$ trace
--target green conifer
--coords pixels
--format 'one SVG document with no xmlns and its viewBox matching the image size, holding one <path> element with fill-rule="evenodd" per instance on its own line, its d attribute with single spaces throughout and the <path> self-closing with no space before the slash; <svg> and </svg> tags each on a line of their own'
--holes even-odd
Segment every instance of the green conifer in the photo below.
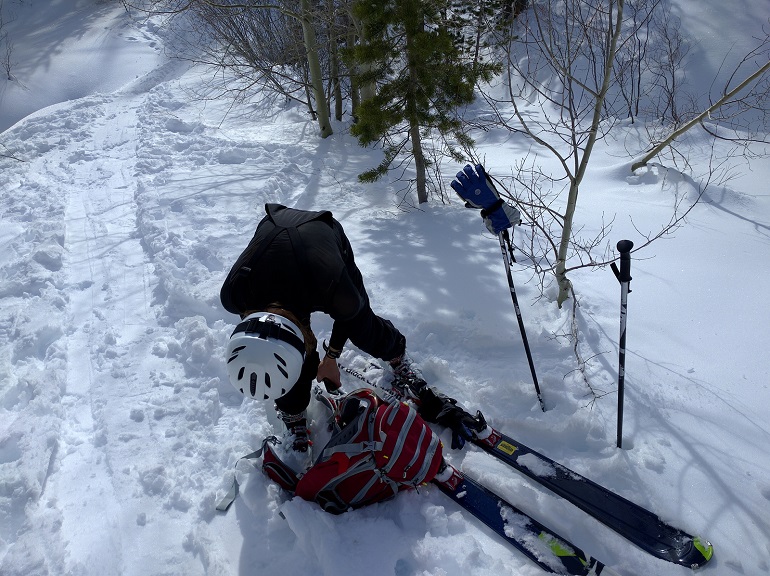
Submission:
<svg viewBox="0 0 770 576">
<path fill-rule="evenodd" d="M 354 15 L 364 28 L 361 40 L 349 54 L 357 70 L 365 70 L 358 79 L 362 83 L 376 83 L 376 94 L 361 102 L 355 112 L 357 119 L 351 130 L 363 146 L 382 141 L 386 155 L 379 166 L 360 175 L 361 181 L 373 181 L 383 176 L 401 154 L 406 154 L 414 161 L 418 201 L 422 203 L 428 200 L 426 169 L 428 165 L 423 149 L 425 139 L 434 135 L 463 137 L 461 123 L 457 117 L 457 109 L 473 102 L 475 84 L 481 79 L 489 79 L 498 68 L 473 57 L 467 47 L 465 30 L 467 23 L 451 9 L 449 0 L 358 0 L 354 6 Z"/>
</svg>

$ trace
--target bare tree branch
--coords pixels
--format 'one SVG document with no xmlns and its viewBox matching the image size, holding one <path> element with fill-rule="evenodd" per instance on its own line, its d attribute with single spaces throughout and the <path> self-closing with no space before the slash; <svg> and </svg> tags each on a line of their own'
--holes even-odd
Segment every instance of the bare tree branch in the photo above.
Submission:
<svg viewBox="0 0 770 576">
<path fill-rule="evenodd" d="M 674 131 L 662 141 L 656 145 L 638 161 L 632 164 L 631 170 L 634 171 L 644 166 L 653 158 L 680 136 L 699 123 L 705 118 L 729 101 L 736 95 L 756 81 L 770 69 L 770 60 L 724 95 L 700 114 Z"/>
</svg>

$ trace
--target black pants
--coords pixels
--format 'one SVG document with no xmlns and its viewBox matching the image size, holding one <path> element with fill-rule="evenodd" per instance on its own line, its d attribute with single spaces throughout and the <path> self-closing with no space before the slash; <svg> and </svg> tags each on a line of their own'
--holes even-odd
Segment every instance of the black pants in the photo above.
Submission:
<svg viewBox="0 0 770 576">
<path fill-rule="evenodd" d="M 404 353 L 406 344 L 405 338 L 390 321 L 375 315 L 369 306 L 367 300 L 367 306 L 351 320 L 345 322 L 345 327 L 351 342 L 362 351 L 374 357 L 387 361 L 391 360 L 400 356 Z M 283 412 L 290 414 L 298 414 L 307 408 L 310 401 L 312 384 L 316 377 L 320 358 L 318 351 L 306 356 L 299 379 L 293 388 L 286 394 L 276 400 L 276 407 Z"/>
<path fill-rule="evenodd" d="M 370 307 L 368 297 L 363 290 L 364 307 L 356 316 L 349 320 L 340 323 L 351 342 L 362 351 L 376 358 L 387 361 L 391 360 L 400 356 L 404 353 L 406 344 L 405 338 L 390 321 L 377 316 Z"/>
</svg>

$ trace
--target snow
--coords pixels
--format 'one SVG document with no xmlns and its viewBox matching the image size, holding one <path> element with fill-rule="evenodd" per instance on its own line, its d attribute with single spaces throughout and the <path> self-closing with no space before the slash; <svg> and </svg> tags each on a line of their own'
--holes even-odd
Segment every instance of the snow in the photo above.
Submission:
<svg viewBox="0 0 770 576">
<path fill-rule="evenodd" d="M 430 381 L 524 443 L 713 542 L 716 555 L 703 574 L 770 574 L 770 395 L 767 358 L 770 221 L 770 162 L 735 160 L 735 178 L 723 187 L 710 189 L 676 234 L 634 254 L 628 316 L 624 448 L 615 448 L 619 286 L 609 269 L 572 274 L 579 298 L 580 350 L 591 386 L 608 393 L 592 403 L 568 341 L 570 306 L 560 309 L 521 265 L 512 272 L 548 411 L 539 411 L 496 243 L 474 213 L 453 202 L 404 212 L 398 204 L 399 182 L 359 185 L 355 175 L 379 162 L 378 150 L 361 150 L 338 123 L 335 136 L 322 141 L 303 110 L 290 106 L 261 110 L 190 99 L 206 72 L 165 57 L 163 29 L 151 20 L 132 19 L 119 4 L 81 0 L 33 8 L 30 1 L 4 3 L 15 11 L 15 79 L 0 84 L 0 142 L 20 160 L 0 158 L 0 575 L 322 575 L 536 575 L 541 571 L 431 488 L 341 516 L 330 516 L 308 502 L 290 499 L 245 462 L 236 466 L 242 492 L 227 515 L 215 512 L 216 503 L 230 485 L 236 461 L 277 431 L 264 405 L 243 401 L 228 383 L 222 353 L 235 320 L 217 301 L 221 281 L 250 237 L 265 202 L 333 211 L 349 233 L 376 312 L 392 320 L 407 335 L 410 351 Z M 602 143 L 583 189 L 579 217 L 590 233 L 615 214 L 612 242 L 658 229 L 667 222 L 676 195 L 695 195 L 693 180 L 658 165 L 631 176 L 624 150 L 635 134 L 630 126 Z M 449 460 L 622 574 L 685 575 L 686 569 L 651 558 L 583 514 L 474 448 L 448 452 Z M 706 3 L 719 20 L 719 34 L 705 34 L 703 16 L 688 21 L 701 41 L 699 71 L 719 68 L 720 38 L 747 38 L 746 27 L 766 20 L 761 1 L 730 10 L 714 1 Z M 490 136 L 480 142 L 490 172 L 505 174 L 521 148 Z M 351 345 L 340 361 L 376 381 L 385 376 Z M 322 341 L 332 328 L 328 317 L 315 314 L 313 324 Z M 676 0 L 683 13 L 707 14 L 700 1 Z M 701 135 L 686 140 L 696 159 L 706 144 Z M 362 384 L 346 375 L 347 389 Z"/>
</svg>

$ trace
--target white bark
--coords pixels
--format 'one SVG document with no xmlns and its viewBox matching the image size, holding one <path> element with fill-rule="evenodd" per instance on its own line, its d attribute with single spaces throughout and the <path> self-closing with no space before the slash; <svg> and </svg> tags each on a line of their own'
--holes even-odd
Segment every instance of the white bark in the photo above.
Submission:
<svg viewBox="0 0 770 576">
<path fill-rule="evenodd" d="M 642 167 L 646 166 L 649 161 L 672 143 L 677 138 L 694 126 L 702 121 L 706 117 L 723 105 L 756 80 L 763 74 L 770 69 L 770 60 L 761 67 L 732 90 L 726 93 L 718 100 L 708 108 L 691 120 L 673 132 L 665 139 L 648 152 L 642 159 L 632 164 L 631 170 L 634 171 Z"/>
</svg>

